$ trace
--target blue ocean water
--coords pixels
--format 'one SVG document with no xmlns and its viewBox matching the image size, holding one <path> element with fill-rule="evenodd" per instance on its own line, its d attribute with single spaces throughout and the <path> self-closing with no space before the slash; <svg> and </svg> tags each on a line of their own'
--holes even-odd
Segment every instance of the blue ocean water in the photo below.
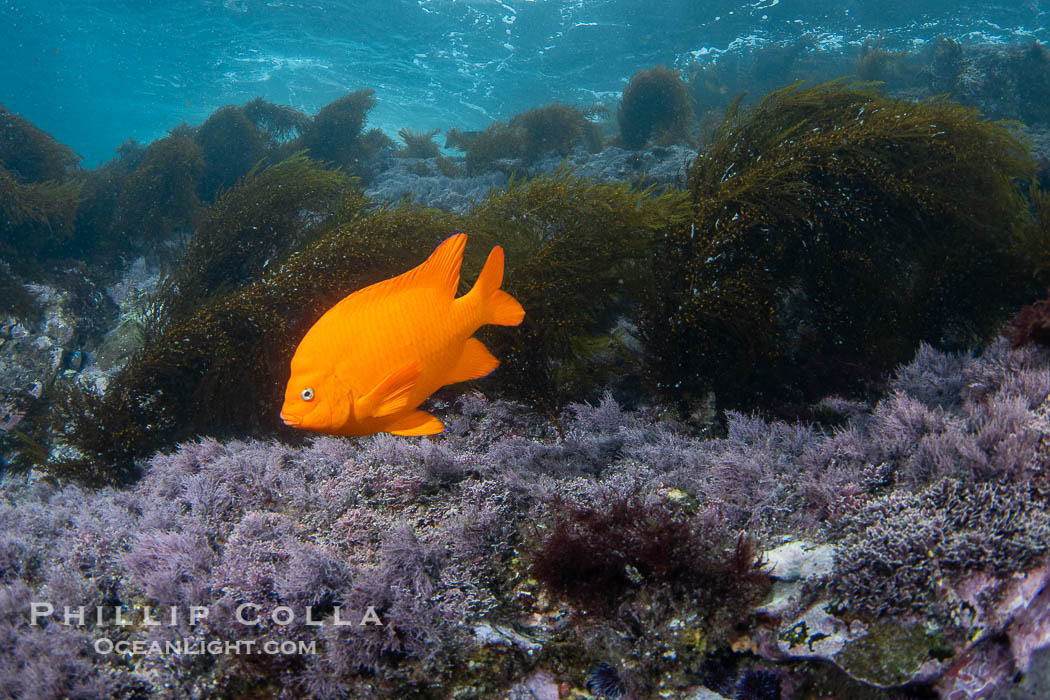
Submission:
<svg viewBox="0 0 1050 700">
<path fill-rule="evenodd" d="M 833 51 L 875 40 L 886 48 L 911 47 L 943 35 L 965 42 L 1002 42 L 1049 38 L 1050 1 L 1009 2 L 785 0 L 372 0 L 334 2 L 318 0 L 103 0 L 4 0 L 0 5 L 0 102 L 76 149 L 89 167 L 112 156 L 114 147 L 129 137 L 147 143 L 181 122 L 200 124 L 219 106 L 261 98 L 311 113 L 351 90 L 373 88 L 379 101 L 368 122 L 394 135 L 399 128 L 483 128 L 492 121 L 555 100 L 580 104 L 615 101 L 632 72 L 661 63 L 676 67 L 716 60 L 724 54 L 810 36 L 820 49 Z"/>
</svg>

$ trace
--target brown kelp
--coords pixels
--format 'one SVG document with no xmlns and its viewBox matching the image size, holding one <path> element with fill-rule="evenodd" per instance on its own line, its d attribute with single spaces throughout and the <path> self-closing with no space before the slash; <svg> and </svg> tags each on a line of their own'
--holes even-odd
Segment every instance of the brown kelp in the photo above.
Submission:
<svg viewBox="0 0 1050 700">
<path fill-rule="evenodd" d="M 114 227 L 125 238 L 133 238 L 138 246 L 155 246 L 168 238 L 177 230 L 188 230 L 201 204 L 201 199 L 198 195 L 199 183 L 205 170 L 205 159 L 201 148 L 191 136 L 177 131 L 148 145 L 134 170 L 120 183 Z"/>
<path fill-rule="evenodd" d="M 654 189 L 636 188 L 620 183 L 602 183 L 582 178 L 563 168 L 551 175 L 512 181 L 504 188 L 495 191 L 469 213 L 469 229 L 506 248 L 508 264 L 505 288 L 526 308 L 526 318 L 520 329 L 486 328 L 485 339 L 504 363 L 493 385 L 507 396 L 539 403 L 549 411 L 609 381 L 626 370 L 622 339 L 610 334 L 620 317 L 633 315 L 633 304 L 649 281 L 651 272 L 649 252 L 656 232 L 688 217 L 687 202 L 680 192 L 657 193 Z"/>
<path fill-rule="evenodd" d="M 49 134 L 19 115 L 12 113 L 0 104 L 0 167 L 15 173 L 18 179 L 28 182 L 39 182 L 63 180 L 77 169 L 80 158 L 71 148 L 58 142 Z"/>
<path fill-rule="evenodd" d="M 83 202 L 77 214 L 75 254 L 100 259 L 122 255 L 159 257 L 160 243 L 192 231 L 196 215 L 251 172 L 279 162 L 307 148 L 302 137 L 315 120 L 289 107 L 275 105 L 258 98 L 245 104 L 220 107 L 198 128 L 183 124 L 172 129 L 168 135 L 143 147 L 130 140 L 117 149 L 117 157 L 84 176 Z M 356 141 L 360 134 L 356 132 L 343 138 Z M 320 147 L 315 128 L 313 145 Z M 353 108 L 364 106 L 353 101 Z M 363 110 L 358 119 L 363 124 Z"/>
<path fill-rule="evenodd" d="M 398 130 L 398 135 L 405 146 L 398 152 L 398 156 L 409 158 L 436 158 L 441 155 L 439 145 L 433 141 L 433 137 L 440 132 L 440 129 L 433 129 L 423 132 L 418 132 L 406 127 Z"/>
<path fill-rule="evenodd" d="M 628 374 L 646 374 L 666 393 L 689 402 L 713 388 L 724 406 L 753 405 L 761 395 L 801 401 L 835 388 L 855 388 L 904 358 L 921 339 L 965 343 L 998 328 L 1003 311 L 1031 298 L 1039 240 L 1020 179 L 1031 178 L 1032 162 L 1008 130 L 944 100 L 915 104 L 887 98 L 867 84 L 833 83 L 776 91 L 749 112 L 733 107 L 714 146 L 692 165 L 686 192 L 597 182 L 563 169 L 495 189 L 464 217 L 410 206 L 374 208 L 346 177 L 300 155 L 252 172 L 202 213 L 182 263 L 171 269 L 146 325 L 147 342 L 102 396 L 76 395 L 56 423 L 83 454 L 55 458 L 55 473 L 72 474 L 89 461 L 88 473 L 124 464 L 165 444 L 199 434 L 267 433 L 280 429 L 275 416 L 291 350 L 320 313 L 351 291 L 416 265 L 445 237 L 459 230 L 481 238 L 475 251 L 501 244 L 507 251 L 506 288 L 527 310 L 522 328 L 486 330 L 485 341 L 504 362 L 488 385 L 494 393 L 528 402 L 550 413 Z M 356 94 L 339 107 L 359 130 L 370 96 Z M 149 164 L 149 149 L 127 153 L 132 174 Z M 473 279 L 481 265 L 468 250 L 464 279 Z"/>
<path fill-rule="evenodd" d="M 625 148 L 638 149 L 652 142 L 661 143 L 687 143 L 695 117 L 691 97 L 680 72 L 663 66 L 637 72 L 633 75 L 624 91 L 617 115 L 620 129 L 620 141 Z"/>
<path fill-rule="evenodd" d="M 363 89 L 348 94 L 322 107 L 309 123 L 302 126 L 300 137 L 291 143 L 298 149 L 306 148 L 311 158 L 327 161 L 344 169 L 350 174 L 362 177 L 368 176 L 365 161 L 383 148 L 394 146 L 390 138 L 375 130 L 363 133 L 367 112 L 376 105 L 373 89 Z"/>
<path fill-rule="evenodd" d="M 12 171 L 0 166 L 0 256 L 12 261 L 19 261 L 23 266 L 39 264 L 34 260 L 42 256 L 54 255 L 73 240 L 77 208 L 81 201 L 82 181 L 77 178 L 39 182 L 24 182 Z"/>
<path fill-rule="evenodd" d="M 12 113 L 0 104 L 0 256 L 23 267 L 39 265 L 38 258 L 55 254 L 74 239 L 76 213 L 82 198 L 83 181 L 78 164 L 80 157 L 69 148 L 19 115 Z"/>
<path fill-rule="evenodd" d="M 267 265 L 283 258 L 290 252 L 322 234 L 326 229 L 321 224 L 332 216 L 337 208 L 348 218 L 365 207 L 364 197 L 341 172 L 324 167 L 300 153 L 268 167 L 252 170 L 198 217 L 194 235 L 178 263 L 166 276 L 158 300 L 163 317 L 156 320 L 163 325 L 185 317 L 207 302 L 241 287 L 259 276 Z"/>
<path fill-rule="evenodd" d="M 749 406 L 763 395 L 802 401 L 822 392 L 857 388 L 857 380 L 874 378 L 908 356 L 920 340 L 962 345 L 997 332 L 1005 310 L 1032 296 L 1032 254 L 1023 243 L 1031 238 L 1032 218 L 1021 183 L 1031 180 L 1035 165 L 1024 147 L 1004 125 L 983 120 L 975 110 L 939 99 L 915 103 L 893 99 L 867 84 L 835 82 L 809 87 L 794 85 L 772 93 L 751 109 L 730 108 L 715 143 L 691 167 L 687 186 L 694 210 L 691 221 L 669 228 L 655 253 L 662 267 L 644 325 L 649 364 L 656 382 L 672 396 L 713 389 L 723 405 Z"/>
<path fill-rule="evenodd" d="M 458 129 L 449 129 L 445 146 L 465 150 L 467 175 L 477 175 L 496 169 L 511 173 L 527 167 L 542 156 L 552 153 L 562 156 L 568 155 L 575 147 L 582 144 L 593 150 L 600 148 L 601 137 L 597 125 L 588 120 L 587 112 L 577 107 L 560 103 L 555 103 L 516 114 L 508 122 L 496 121 L 483 131 L 465 132 Z"/>
</svg>

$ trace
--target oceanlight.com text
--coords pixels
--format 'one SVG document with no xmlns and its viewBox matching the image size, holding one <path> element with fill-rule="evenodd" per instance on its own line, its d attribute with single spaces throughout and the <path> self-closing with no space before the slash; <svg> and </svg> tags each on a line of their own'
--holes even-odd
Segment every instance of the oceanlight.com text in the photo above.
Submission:
<svg viewBox="0 0 1050 700">
<path fill-rule="evenodd" d="M 202 655 L 207 654 L 211 655 L 230 654 L 236 655 L 255 654 L 280 655 L 316 655 L 316 641 L 281 641 L 269 640 L 262 642 L 255 640 L 214 640 L 184 639 L 163 641 L 131 640 L 120 640 L 114 641 L 108 638 L 98 638 L 93 643 L 95 652 L 101 655 L 117 654 L 122 655 Z"/>
</svg>

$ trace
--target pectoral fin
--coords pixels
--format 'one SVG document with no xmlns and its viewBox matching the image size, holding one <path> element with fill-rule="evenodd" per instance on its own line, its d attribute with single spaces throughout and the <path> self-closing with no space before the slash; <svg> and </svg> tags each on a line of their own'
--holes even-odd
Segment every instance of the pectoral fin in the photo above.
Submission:
<svg viewBox="0 0 1050 700">
<path fill-rule="evenodd" d="M 419 376 L 418 362 L 412 361 L 387 375 L 369 392 L 355 401 L 355 415 L 359 418 L 388 416 L 409 408 L 409 399 L 412 390 L 415 386 Z"/>
<path fill-rule="evenodd" d="M 390 425 L 384 428 L 384 431 L 392 434 L 406 436 L 418 436 L 436 434 L 445 430 L 446 426 L 438 419 L 430 414 L 420 410 L 416 410 L 395 421 Z"/>
</svg>

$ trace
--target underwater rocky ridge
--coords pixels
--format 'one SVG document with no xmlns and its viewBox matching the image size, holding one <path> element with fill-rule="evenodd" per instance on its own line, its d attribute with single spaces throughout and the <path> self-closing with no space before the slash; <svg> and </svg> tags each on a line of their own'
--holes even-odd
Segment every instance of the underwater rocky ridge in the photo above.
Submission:
<svg viewBox="0 0 1050 700">
<path fill-rule="evenodd" d="M 865 47 L 836 56 L 779 48 L 684 71 L 652 66 L 634 73 L 615 108 L 552 102 L 480 129 L 386 133 L 368 126 L 376 95 L 363 87 L 308 115 L 261 99 L 216 110 L 202 125 L 179 125 L 151 144 L 125 143 L 109 163 L 83 170 L 75 153 L 20 116 L 0 109 L 0 695 L 13 697 L 1038 698 L 1050 694 L 1050 484 L 1050 207 L 1050 52 L 1040 44 L 971 47 L 945 38 L 914 52 Z M 527 310 L 521 328 L 488 328 L 478 334 L 502 363 L 492 376 L 439 390 L 425 406 L 449 427 L 435 438 L 304 436 L 277 418 L 294 346 L 320 314 L 351 291 L 409 269 L 456 231 L 469 234 L 461 293 L 468 289 L 493 244 L 507 250 L 506 288 Z"/>
</svg>

